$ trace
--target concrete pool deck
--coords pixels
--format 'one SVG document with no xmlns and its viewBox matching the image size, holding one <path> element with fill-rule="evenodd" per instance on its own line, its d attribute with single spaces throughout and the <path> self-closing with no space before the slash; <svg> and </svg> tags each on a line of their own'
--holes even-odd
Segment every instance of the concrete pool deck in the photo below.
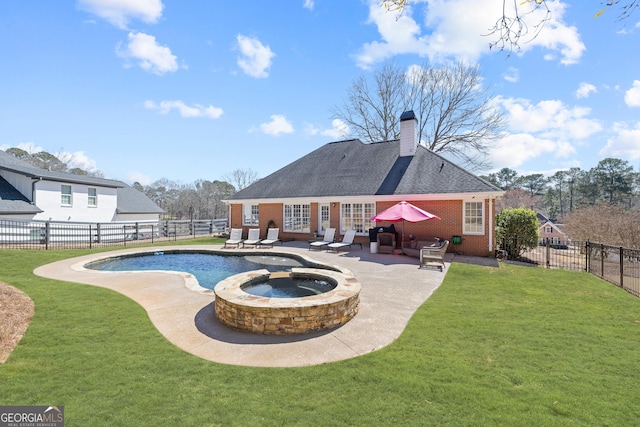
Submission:
<svg viewBox="0 0 640 427">
<path fill-rule="evenodd" d="M 420 269 L 416 258 L 399 255 L 370 253 L 369 248 L 354 248 L 345 252 L 309 251 L 306 242 L 290 242 L 258 252 L 280 252 L 306 256 L 321 262 L 340 266 L 350 270 L 361 284 L 359 312 L 352 320 L 338 328 L 322 332 L 299 335 L 260 335 L 230 329 L 215 318 L 213 291 L 201 292 L 189 289 L 193 281 L 190 275 L 161 272 L 103 272 L 81 268 L 87 261 L 130 253 L 175 249 L 190 250 L 195 249 L 229 251 L 220 245 L 189 245 L 123 249 L 68 259 L 38 267 L 33 273 L 43 277 L 98 286 L 114 290 L 138 302 L 147 312 L 152 323 L 170 342 L 187 352 L 204 359 L 225 364 L 264 367 L 290 367 L 315 365 L 352 358 L 383 348 L 397 339 L 414 313 L 441 284 L 454 256 L 447 253 L 444 273 L 432 268 Z M 252 249 L 242 249 L 243 253 L 257 252 Z"/>
</svg>

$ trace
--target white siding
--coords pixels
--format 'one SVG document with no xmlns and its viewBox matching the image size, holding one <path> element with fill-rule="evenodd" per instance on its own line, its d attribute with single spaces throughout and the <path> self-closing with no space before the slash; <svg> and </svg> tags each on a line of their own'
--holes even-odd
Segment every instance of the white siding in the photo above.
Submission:
<svg viewBox="0 0 640 427">
<path fill-rule="evenodd" d="M 111 222 L 114 218 L 117 206 L 117 189 L 92 185 L 59 182 L 42 180 L 36 184 L 35 204 L 44 212 L 36 215 L 33 219 L 40 220 L 68 221 L 81 222 Z M 62 184 L 71 185 L 72 191 L 72 206 L 61 206 L 61 188 Z M 96 188 L 97 192 L 97 206 L 88 206 L 88 187 Z"/>
<path fill-rule="evenodd" d="M 5 180 L 15 188 L 28 199 L 33 202 L 31 198 L 32 186 L 33 180 L 29 178 L 22 175 L 7 171 L 3 171 L 2 175 Z"/>
</svg>

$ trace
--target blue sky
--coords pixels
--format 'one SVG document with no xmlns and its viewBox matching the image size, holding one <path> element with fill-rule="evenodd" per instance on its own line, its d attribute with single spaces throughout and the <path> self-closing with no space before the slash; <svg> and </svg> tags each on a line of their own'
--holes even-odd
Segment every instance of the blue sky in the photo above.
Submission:
<svg viewBox="0 0 640 427">
<path fill-rule="evenodd" d="M 476 171 L 484 174 L 507 166 L 523 174 L 552 172 L 573 167 L 589 169 L 606 157 L 622 158 L 640 170 L 640 11 L 621 23 L 614 8 L 595 18 L 600 1 L 549 1 L 553 16 L 536 39 L 521 44 L 521 51 L 508 55 L 487 49 L 492 39 L 483 35 L 501 14 L 501 0 L 414 0 L 401 16 L 386 12 L 377 1 L 292 0 L 224 2 L 173 0 L 0 1 L 0 46 L 3 58 L 0 70 L 0 150 L 18 146 L 32 152 L 44 150 L 73 160 L 73 165 L 102 171 L 107 178 L 149 184 L 162 177 L 185 184 L 200 179 L 222 179 L 236 169 L 252 170 L 261 178 L 328 142 L 345 139 L 344 126 L 332 120 L 332 109 L 342 104 L 351 81 L 390 59 L 406 67 L 428 61 L 435 66 L 459 59 L 478 63 L 486 85 L 508 118 L 507 136 L 492 148 L 492 170 Z"/>
</svg>

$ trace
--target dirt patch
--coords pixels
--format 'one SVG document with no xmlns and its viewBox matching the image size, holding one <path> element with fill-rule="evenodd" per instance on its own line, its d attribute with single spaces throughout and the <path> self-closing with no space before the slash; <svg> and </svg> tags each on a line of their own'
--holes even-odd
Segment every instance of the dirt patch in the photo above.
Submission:
<svg viewBox="0 0 640 427">
<path fill-rule="evenodd" d="M 4 363 L 18 344 L 30 323 L 34 313 L 34 303 L 26 294 L 16 288 L 0 282 L 0 363 Z"/>
</svg>

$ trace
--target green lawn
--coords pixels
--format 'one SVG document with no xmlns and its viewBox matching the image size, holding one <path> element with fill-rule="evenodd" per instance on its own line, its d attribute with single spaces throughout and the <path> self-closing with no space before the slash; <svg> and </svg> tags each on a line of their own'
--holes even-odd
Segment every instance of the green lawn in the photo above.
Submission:
<svg viewBox="0 0 640 427">
<path fill-rule="evenodd" d="M 64 405 L 67 426 L 254 426 L 421 425 L 508 426 L 637 425 L 640 419 L 640 300 L 595 277 L 581 273 L 504 265 L 495 268 L 453 263 L 443 284 L 414 315 L 402 336 L 387 348 L 355 359 L 313 367 L 283 369 L 228 366 L 205 361 L 175 348 L 157 332 L 140 306 L 120 294 L 101 288 L 40 278 L 31 273 L 36 266 L 67 257 L 81 255 L 88 251 L 0 251 L 0 280 L 25 291 L 35 302 L 35 317 L 17 349 L 0 369 L 0 405 Z M 184 243 L 204 243 L 204 239 Z"/>
</svg>

